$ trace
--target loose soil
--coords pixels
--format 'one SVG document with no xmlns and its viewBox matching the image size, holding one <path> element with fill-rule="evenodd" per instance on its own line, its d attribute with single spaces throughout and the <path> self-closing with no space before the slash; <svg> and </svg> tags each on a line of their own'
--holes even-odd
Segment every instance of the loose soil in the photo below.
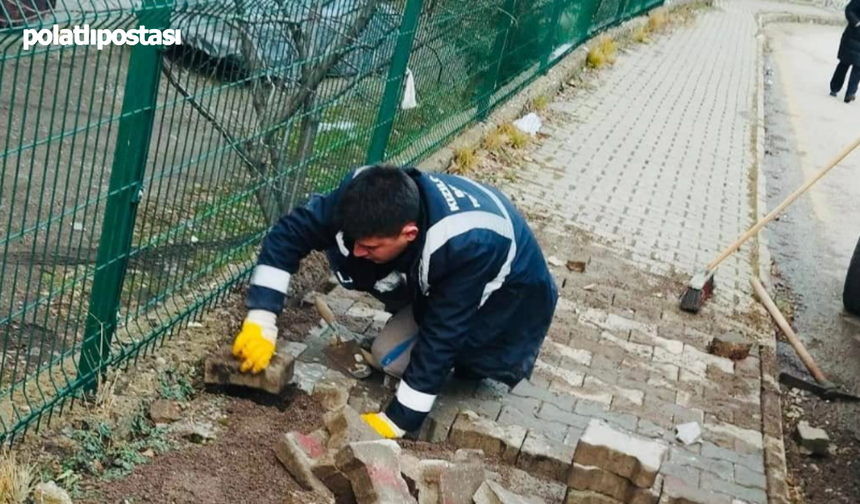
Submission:
<svg viewBox="0 0 860 504">
<path fill-rule="evenodd" d="M 253 395 L 243 398 L 231 398 L 224 409 L 226 416 L 221 422 L 225 430 L 215 441 L 205 445 L 191 445 L 179 450 L 156 456 L 151 463 L 141 466 L 125 479 L 116 481 L 97 481 L 93 487 L 84 489 L 90 497 L 77 501 L 83 504 L 110 503 L 172 503 L 221 504 L 227 502 L 253 502 L 258 504 L 309 503 L 325 502 L 314 494 L 303 490 L 292 478 L 276 458 L 274 450 L 280 436 L 291 430 L 310 432 L 322 426 L 322 413 L 321 407 L 301 392 L 292 390 L 283 397 L 273 401 L 268 395 Z"/>
</svg>

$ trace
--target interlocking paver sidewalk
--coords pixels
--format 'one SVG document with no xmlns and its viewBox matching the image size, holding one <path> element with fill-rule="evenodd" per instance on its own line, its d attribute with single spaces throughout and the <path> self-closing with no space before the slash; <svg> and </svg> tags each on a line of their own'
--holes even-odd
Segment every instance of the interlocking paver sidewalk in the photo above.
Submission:
<svg viewBox="0 0 860 504">
<path fill-rule="evenodd" d="M 706 264 L 754 222 L 755 187 L 750 176 L 756 171 L 754 135 L 756 115 L 758 11 L 822 12 L 814 8 L 771 2 L 730 0 L 700 14 L 695 23 L 623 52 L 615 66 L 599 75 L 594 88 L 558 98 L 551 105 L 553 116 L 543 131 L 549 135 L 533 150 L 516 183 L 504 188 L 528 214 L 547 255 L 587 262 L 585 273 L 569 272 L 564 266 L 552 268 L 563 295 L 531 380 L 511 390 L 488 383 L 450 382 L 420 433 L 421 440 L 446 441 L 459 411 L 468 409 L 503 426 L 525 427 L 528 447 L 516 465 L 533 468 L 537 445 L 568 455 L 558 445 L 575 446 L 592 419 L 601 419 L 614 428 L 665 443 L 669 454 L 659 470 L 668 493 L 698 496 L 701 502 L 766 503 L 772 486 L 781 486 L 779 462 L 765 455 L 766 446 L 781 442 L 781 436 L 765 429 L 764 417 L 779 416 L 779 408 L 765 402 L 765 392 L 776 386 L 762 369 L 764 352 L 772 352 L 771 332 L 750 312 L 754 302 L 749 286 L 751 243 L 725 263 L 718 273 L 717 295 L 699 315 L 684 314 L 677 308 L 677 297 L 688 275 Z M 379 310 L 373 301 L 337 288 L 327 295 L 339 317 L 362 319 L 349 325 L 377 331 L 384 317 L 353 309 L 358 302 Z M 708 353 L 712 338 L 733 331 L 758 342 L 746 359 L 735 362 Z M 702 429 L 700 442 L 686 445 L 675 439 L 676 426 L 696 421 Z M 373 385 L 364 384 L 352 394 L 355 401 Z"/>
</svg>

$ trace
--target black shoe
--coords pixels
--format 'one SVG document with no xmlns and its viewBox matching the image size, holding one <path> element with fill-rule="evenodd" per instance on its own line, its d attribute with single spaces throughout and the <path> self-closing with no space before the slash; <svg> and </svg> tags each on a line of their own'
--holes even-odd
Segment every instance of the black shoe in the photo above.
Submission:
<svg viewBox="0 0 860 504">
<path fill-rule="evenodd" d="M 852 95 L 853 96 L 846 96 L 844 100 L 845 103 L 849 103 L 855 100 L 856 98 L 856 97 Z"/>
<path fill-rule="evenodd" d="M 838 96 L 838 92 L 832 91 L 830 93 L 831 98 L 832 97 L 836 97 Z"/>
</svg>

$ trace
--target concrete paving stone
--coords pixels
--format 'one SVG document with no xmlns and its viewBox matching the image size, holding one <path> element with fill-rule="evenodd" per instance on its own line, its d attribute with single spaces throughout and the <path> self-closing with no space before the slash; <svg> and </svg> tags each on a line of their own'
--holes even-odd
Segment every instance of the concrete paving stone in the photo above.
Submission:
<svg viewBox="0 0 860 504">
<path fill-rule="evenodd" d="M 317 402 L 327 411 L 334 411 L 344 406 L 348 403 L 350 394 L 356 384 L 356 380 L 330 368 L 315 384 L 311 395 L 313 400 Z"/>
<path fill-rule="evenodd" d="M 651 488 L 639 488 L 627 479 L 600 468 L 574 463 L 571 467 L 567 482 L 569 487 L 581 491 L 590 491 L 610 497 L 618 501 L 628 504 L 655 504 L 659 498 L 662 489 L 663 479 L 659 474 Z"/>
<path fill-rule="evenodd" d="M 362 441 L 369 441 L 382 439 L 382 437 L 366 423 L 354 409 L 347 405 L 337 410 L 325 414 L 323 420 L 330 437 L 328 444 L 329 450 L 338 450 L 350 443 Z"/>
<path fill-rule="evenodd" d="M 724 494 L 747 502 L 751 504 L 767 504 L 767 494 L 765 490 L 758 488 L 751 488 L 732 483 L 727 482 L 721 478 L 711 473 L 703 472 L 701 475 L 701 482 L 700 484 L 702 489 Z"/>
<path fill-rule="evenodd" d="M 568 491 L 564 504 L 622 504 L 621 502 L 611 497 L 592 491 L 583 491 L 570 488 Z"/>
<path fill-rule="evenodd" d="M 734 481 L 741 486 L 766 490 L 767 488 L 767 480 L 765 475 L 760 472 L 755 471 L 739 465 L 735 465 Z"/>
<path fill-rule="evenodd" d="M 568 474 L 576 447 L 550 439 L 540 434 L 530 431 L 527 436 L 517 459 L 516 466 L 534 475 L 542 476 L 566 484 Z"/>
<path fill-rule="evenodd" d="M 327 452 L 326 446 L 328 439 L 327 433 L 323 429 L 307 435 L 297 432 L 290 432 L 282 436 L 275 448 L 275 454 L 278 459 L 298 483 L 306 490 L 311 490 L 323 495 L 329 494 L 329 490 L 313 473 L 313 467 L 319 459 L 323 458 Z"/>
<path fill-rule="evenodd" d="M 402 450 L 394 440 L 377 440 L 350 443 L 339 450 L 335 458 L 338 469 L 348 477 L 357 500 L 358 504 L 379 504 L 416 503 L 415 498 L 411 496 L 407 485 L 401 474 L 399 458 Z"/>
<path fill-rule="evenodd" d="M 729 496 L 702 489 L 688 484 L 681 480 L 670 477 L 664 479 L 663 491 L 658 504 L 732 504 L 732 500 Z"/>
<path fill-rule="evenodd" d="M 540 407 L 537 413 L 537 417 L 544 420 L 561 424 L 568 426 L 575 426 L 585 429 L 588 425 L 590 418 L 573 412 L 562 410 L 555 405 L 550 403 L 543 403 Z"/>
<path fill-rule="evenodd" d="M 645 393 L 640 390 L 625 387 L 617 385 L 612 385 L 601 380 L 593 375 L 586 375 L 583 385 L 584 388 L 592 388 L 598 390 L 602 389 L 610 391 L 613 395 L 615 400 L 621 399 L 635 406 L 641 406 L 644 402 Z"/>
<path fill-rule="evenodd" d="M 263 371 L 257 374 L 240 372 L 241 361 L 232 355 L 232 345 L 223 345 L 214 353 L 206 358 L 204 365 L 204 381 L 205 385 L 236 386 L 261 390 L 272 394 L 279 395 L 289 386 L 294 374 L 295 360 L 288 350 L 286 341 L 280 340 L 276 352 L 272 358 L 269 366 Z"/>
<path fill-rule="evenodd" d="M 615 345 L 621 348 L 626 352 L 646 360 L 650 360 L 654 351 L 654 347 L 630 342 L 620 336 L 617 336 L 611 332 L 605 331 L 601 336 L 601 344 Z M 616 317 L 614 315 L 610 315 L 610 317 Z M 626 334 L 629 336 L 629 330 Z"/>
<path fill-rule="evenodd" d="M 570 396 L 552 393 L 547 388 L 537 386 L 529 380 L 523 380 L 511 390 L 511 395 L 537 399 L 544 402 L 551 404 L 563 411 L 572 411 L 577 401 Z"/>
<path fill-rule="evenodd" d="M 577 445 L 574 461 L 582 465 L 598 467 L 628 479 L 640 488 L 648 488 L 653 485 L 660 467 L 666 457 L 668 449 L 665 444 L 634 436 L 626 432 L 614 429 L 601 420 L 592 420 Z"/>
<path fill-rule="evenodd" d="M 476 450 L 458 450 L 454 461 L 446 465 L 439 478 L 439 489 L 438 493 L 440 502 L 454 504 L 472 504 L 472 498 L 485 480 L 485 474 L 482 451 Z"/>
<path fill-rule="evenodd" d="M 536 497 L 525 497 L 514 493 L 506 489 L 501 485 L 492 481 L 485 481 L 484 483 L 474 495 L 474 504 L 546 504 L 543 500 Z"/>
<path fill-rule="evenodd" d="M 502 410 L 496 423 L 502 426 L 522 426 L 533 432 L 539 433 L 554 441 L 563 441 L 568 430 L 568 425 L 558 422 L 537 418 L 533 412 L 527 412 L 511 407 L 505 406 Z"/>
<path fill-rule="evenodd" d="M 481 417 L 475 413 L 467 410 L 460 413 L 451 429 L 449 440 L 451 444 L 460 448 L 482 449 L 487 456 L 498 456 L 505 462 L 514 463 L 524 442 L 527 431 L 524 427 L 516 425 L 502 426 L 497 423 Z"/>
<path fill-rule="evenodd" d="M 669 450 L 669 454 L 668 461 L 674 465 L 684 467 L 692 467 L 704 472 L 708 472 L 728 482 L 734 482 L 734 465 L 726 460 L 709 458 L 702 455 L 696 455 L 683 448 L 676 446 L 672 446 Z"/>
<path fill-rule="evenodd" d="M 670 460 L 666 462 L 661 466 L 660 473 L 661 474 L 667 477 L 677 478 L 692 487 L 699 487 L 701 469 L 688 465 L 682 465 L 672 461 L 670 456 Z"/>
</svg>

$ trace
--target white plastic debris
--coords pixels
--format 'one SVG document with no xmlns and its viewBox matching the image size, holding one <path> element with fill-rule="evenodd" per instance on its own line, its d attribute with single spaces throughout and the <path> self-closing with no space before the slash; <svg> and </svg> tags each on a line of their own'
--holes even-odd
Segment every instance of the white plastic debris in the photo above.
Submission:
<svg viewBox="0 0 860 504">
<path fill-rule="evenodd" d="M 542 120 L 534 113 L 530 113 L 525 116 L 513 122 L 513 125 L 527 134 L 534 135 L 542 128 Z"/>
<path fill-rule="evenodd" d="M 198 243 L 200 241 L 198 237 L 192 235 L 190 239 L 191 243 L 194 244 Z"/>
<path fill-rule="evenodd" d="M 555 267 L 559 267 L 563 265 L 563 262 L 555 256 L 551 256 L 547 258 L 548 265 L 549 264 Z"/>
<path fill-rule="evenodd" d="M 405 110 L 416 108 L 418 105 L 416 97 L 416 92 L 414 78 L 411 70 L 407 68 L 404 93 L 401 107 Z"/>
<path fill-rule="evenodd" d="M 84 226 L 82 223 L 78 222 L 74 222 L 73 225 L 73 230 L 76 231 L 82 231 L 84 230 Z"/>
<path fill-rule="evenodd" d="M 701 433 L 700 425 L 696 422 L 688 423 L 676 426 L 676 438 L 684 444 L 689 445 L 694 443 L 699 440 Z"/>
</svg>

